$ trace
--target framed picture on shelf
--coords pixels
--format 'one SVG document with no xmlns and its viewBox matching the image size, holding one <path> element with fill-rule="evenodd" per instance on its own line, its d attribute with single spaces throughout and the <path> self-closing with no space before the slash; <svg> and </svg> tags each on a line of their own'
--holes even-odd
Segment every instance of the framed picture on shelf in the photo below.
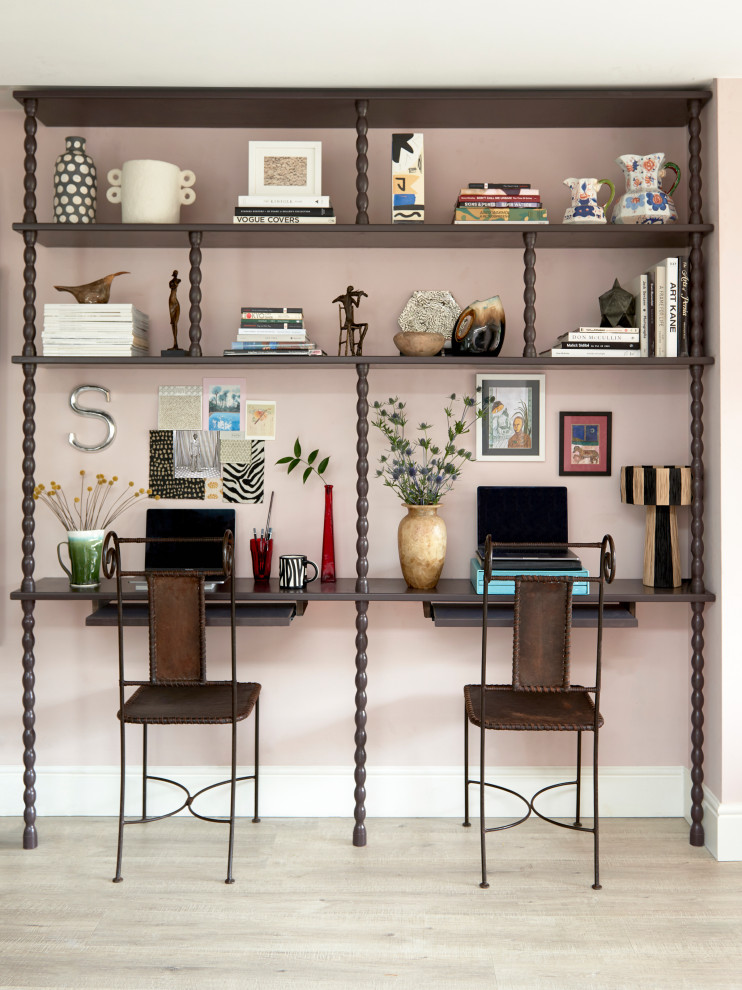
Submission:
<svg viewBox="0 0 742 990">
<path fill-rule="evenodd" d="M 607 476 L 611 475 L 611 447 L 612 412 L 559 412 L 559 475 L 592 475 Z"/>
<path fill-rule="evenodd" d="M 485 410 L 483 417 L 476 423 L 476 460 L 541 461 L 545 459 L 544 427 L 545 419 L 545 375 L 486 374 L 476 376 L 477 392 L 477 408 Z"/>
<path fill-rule="evenodd" d="M 248 159 L 248 195 L 303 196 L 321 196 L 321 141 L 250 141 Z"/>
</svg>

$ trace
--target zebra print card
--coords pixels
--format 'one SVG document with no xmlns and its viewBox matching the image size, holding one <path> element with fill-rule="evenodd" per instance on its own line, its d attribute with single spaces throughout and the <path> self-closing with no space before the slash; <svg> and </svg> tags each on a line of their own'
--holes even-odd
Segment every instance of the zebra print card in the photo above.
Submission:
<svg viewBox="0 0 742 990">
<path fill-rule="evenodd" d="M 222 489 L 224 502 L 239 503 L 263 503 L 264 496 L 265 440 L 251 440 L 251 460 L 249 464 L 229 463 L 222 464 Z"/>
</svg>

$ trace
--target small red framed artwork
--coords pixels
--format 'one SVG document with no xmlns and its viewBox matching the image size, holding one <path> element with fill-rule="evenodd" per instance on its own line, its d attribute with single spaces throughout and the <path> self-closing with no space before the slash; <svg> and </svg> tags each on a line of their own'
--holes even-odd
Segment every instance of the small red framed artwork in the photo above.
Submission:
<svg viewBox="0 0 742 990">
<path fill-rule="evenodd" d="M 560 412 L 559 445 L 559 475 L 577 475 L 606 476 L 611 474 L 611 446 L 612 412 Z"/>
</svg>

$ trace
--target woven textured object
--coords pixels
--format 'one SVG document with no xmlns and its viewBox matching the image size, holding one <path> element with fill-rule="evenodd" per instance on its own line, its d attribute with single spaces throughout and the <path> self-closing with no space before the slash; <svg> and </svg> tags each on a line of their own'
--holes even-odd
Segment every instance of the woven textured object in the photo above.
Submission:
<svg viewBox="0 0 742 990">
<path fill-rule="evenodd" d="M 441 333 L 450 340 L 455 323 L 462 310 L 451 293 L 445 290 L 415 290 L 398 318 L 398 325 L 403 332 L 434 332 Z"/>
<path fill-rule="evenodd" d="M 645 466 L 621 467 L 621 500 L 627 504 L 648 505 L 691 505 L 691 468 L 687 466 Z"/>
</svg>

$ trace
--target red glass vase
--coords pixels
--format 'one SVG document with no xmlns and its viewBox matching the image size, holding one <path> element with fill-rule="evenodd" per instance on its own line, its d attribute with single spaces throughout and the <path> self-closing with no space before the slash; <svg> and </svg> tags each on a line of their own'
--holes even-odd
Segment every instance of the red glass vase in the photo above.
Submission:
<svg viewBox="0 0 742 990">
<path fill-rule="evenodd" d="M 325 485 L 325 503 L 321 566 L 321 582 L 335 582 L 335 565 L 333 519 L 333 485 Z"/>
</svg>

